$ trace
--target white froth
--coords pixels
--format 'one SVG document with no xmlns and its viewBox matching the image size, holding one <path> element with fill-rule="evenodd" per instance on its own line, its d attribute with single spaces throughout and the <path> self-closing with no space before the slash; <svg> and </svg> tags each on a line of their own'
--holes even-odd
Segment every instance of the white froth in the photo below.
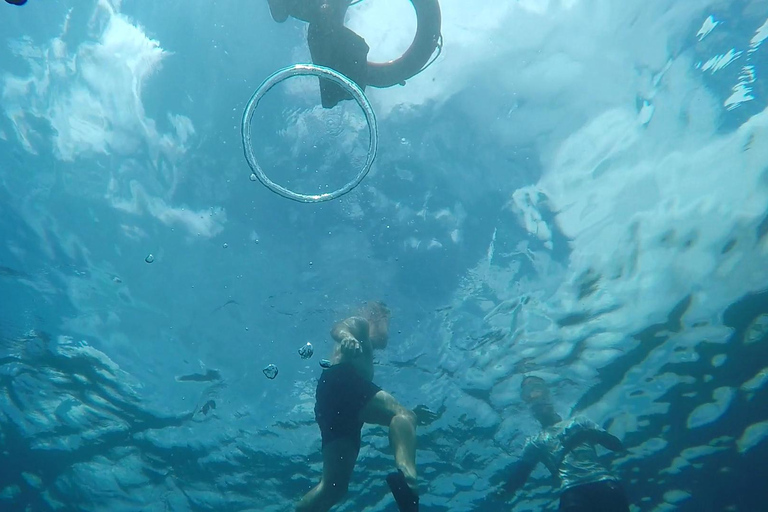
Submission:
<svg viewBox="0 0 768 512">
<path fill-rule="evenodd" d="M 701 41 L 714 30 L 715 27 L 721 23 L 719 21 L 715 21 L 713 15 L 709 15 L 705 20 L 702 25 L 702 26 L 696 34 L 700 42 Z"/>
<path fill-rule="evenodd" d="M 710 59 L 703 64 L 701 66 L 702 71 L 709 71 L 714 73 L 725 68 L 741 56 L 743 52 L 731 49 L 724 54 L 718 55 Z"/>
<path fill-rule="evenodd" d="M 695 408 L 690 414 L 687 421 L 687 426 L 691 429 L 700 427 L 711 423 L 719 419 L 727 410 L 734 396 L 734 392 L 732 388 L 724 387 L 716 389 L 713 393 L 713 402 L 703 404 Z"/>
<path fill-rule="evenodd" d="M 763 41 L 768 38 L 768 20 L 767 18 L 763 25 L 757 29 L 755 34 L 750 42 L 752 49 L 757 49 L 761 45 Z"/>
<path fill-rule="evenodd" d="M 764 313 L 755 318 L 748 326 L 745 332 L 743 340 L 745 344 L 753 344 L 761 341 L 768 337 L 768 314 Z"/>
<path fill-rule="evenodd" d="M 748 427 L 737 441 L 737 446 L 740 453 L 745 453 L 764 441 L 767 436 L 768 438 L 768 421 L 765 421 L 753 424 Z"/>
<path fill-rule="evenodd" d="M 768 380 L 768 366 L 762 369 L 754 376 L 743 384 L 742 383 L 741 389 L 746 392 L 754 392 L 758 390 L 763 388 Z"/>
<path fill-rule="evenodd" d="M 104 195 L 118 209 L 135 213 L 145 211 L 167 225 L 182 225 L 192 234 L 212 235 L 221 230 L 220 224 L 210 221 L 206 216 L 167 204 L 165 199 L 154 196 L 144 187 L 139 191 L 131 181 L 141 176 L 136 171 L 149 164 L 169 179 L 159 194 L 171 193 L 179 181 L 180 170 L 174 165 L 185 153 L 195 131 L 192 121 L 185 115 L 166 113 L 174 131 L 164 133 L 159 131 L 154 120 L 146 114 L 142 98 L 147 81 L 157 72 L 168 53 L 161 48 L 159 42 L 148 37 L 140 27 L 118 11 L 119 3 L 100 0 L 94 14 L 96 33 L 71 50 L 64 41 L 73 39 L 67 34 L 69 15 L 61 35 L 51 40 L 47 46 L 14 45 L 16 54 L 28 61 L 31 75 L 24 77 L 5 75 L 3 82 L 3 107 L 13 122 L 18 138 L 27 151 L 37 154 L 40 138 L 34 129 L 36 119 L 46 119 L 54 131 L 53 148 L 58 160 L 75 163 L 78 159 L 105 156 L 120 156 L 126 162 L 120 172 L 99 180 L 97 184 L 82 183 L 81 192 L 92 186 L 106 186 L 107 190 L 88 191 L 96 195 Z M 141 164 L 127 165 L 138 156 L 146 158 Z M 143 208 L 136 207 L 137 201 L 145 203 Z"/>
<path fill-rule="evenodd" d="M 691 494 L 687 492 L 680 490 L 677 489 L 664 492 L 663 498 L 667 503 L 674 504 L 678 504 L 690 498 Z"/>
</svg>

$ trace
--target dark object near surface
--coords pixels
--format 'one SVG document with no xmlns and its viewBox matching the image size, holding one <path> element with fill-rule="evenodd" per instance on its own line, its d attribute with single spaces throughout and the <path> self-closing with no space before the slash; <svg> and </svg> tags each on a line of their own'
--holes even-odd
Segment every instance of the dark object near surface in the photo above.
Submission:
<svg viewBox="0 0 768 512">
<path fill-rule="evenodd" d="M 207 382 L 221 380 L 221 375 L 219 371 L 210 369 L 205 372 L 205 374 L 195 373 L 176 377 L 176 380 L 180 382 Z"/>
<path fill-rule="evenodd" d="M 6 2 L 10 4 L 19 6 L 23 5 L 28 1 L 26 0 L 5 0 Z"/>
<path fill-rule="evenodd" d="M 441 11 L 437 0 L 410 0 L 417 14 L 417 31 L 411 46 L 400 58 L 382 63 L 374 63 L 368 62 L 367 79 L 367 84 L 373 87 L 384 88 L 396 85 L 403 85 L 406 80 L 411 78 L 423 70 L 429 62 L 430 58 L 438 47 L 441 35 Z"/>
<path fill-rule="evenodd" d="M 371 62 L 367 60 L 369 48 L 363 37 L 344 26 L 344 16 L 348 8 L 356 3 L 349 0 L 269 0 L 270 11 L 274 20 L 283 23 L 289 16 L 309 23 L 307 41 L 314 64 L 330 68 L 350 78 L 364 91 L 367 86 L 385 88 L 397 85 L 405 85 L 405 81 L 421 72 L 434 61 L 433 56 L 436 50 L 438 57 L 442 48 L 441 11 L 438 0 L 410 0 L 417 16 L 417 29 L 412 43 L 401 57 L 385 62 Z M 321 97 L 323 108 L 332 108 L 340 102 L 353 98 L 342 87 L 326 80 L 320 80 Z"/>
<path fill-rule="evenodd" d="M 212 409 L 216 409 L 216 405 L 215 401 L 211 400 L 210 400 L 204 404 L 201 409 L 202 413 L 207 416 L 208 412 Z"/>
</svg>

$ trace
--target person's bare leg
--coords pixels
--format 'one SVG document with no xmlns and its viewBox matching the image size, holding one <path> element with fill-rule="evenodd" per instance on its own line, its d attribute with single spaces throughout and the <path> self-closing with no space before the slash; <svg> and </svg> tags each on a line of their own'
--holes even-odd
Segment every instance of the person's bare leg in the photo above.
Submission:
<svg viewBox="0 0 768 512">
<path fill-rule="evenodd" d="M 359 449 L 356 442 L 348 439 L 337 439 L 327 444 L 323 449 L 323 473 L 320 483 L 307 493 L 296 505 L 296 512 L 326 512 L 343 498 L 346 493 L 350 479 L 358 454 Z"/>
<path fill-rule="evenodd" d="M 402 412 L 395 415 L 392 419 L 389 425 L 389 433 L 390 445 L 393 447 L 395 460 L 398 469 L 402 470 L 410 486 L 415 490 L 417 486 L 417 474 L 415 461 L 416 451 L 416 435 L 415 431 L 416 423 L 415 415 L 410 411 L 401 407 Z"/>
<path fill-rule="evenodd" d="M 368 403 L 361 412 L 361 418 L 365 423 L 381 425 L 389 427 L 389 440 L 394 452 L 396 467 L 402 471 L 409 486 L 416 492 L 418 487 L 417 482 L 417 474 L 415 462 L 416 448 L 416 438 L 415 434 L 416 418 L 414 413 L 400 405 L 393 396 L 382 390 L 377 393 Z"/>
</svg>

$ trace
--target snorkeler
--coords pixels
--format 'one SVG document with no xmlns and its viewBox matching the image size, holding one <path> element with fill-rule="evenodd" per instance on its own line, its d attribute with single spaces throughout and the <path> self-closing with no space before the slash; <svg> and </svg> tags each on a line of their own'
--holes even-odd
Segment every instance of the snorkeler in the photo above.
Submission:
<svg viewBox="0 0 768 512">
<path fill-rule="evenodd" d="M 350 78 L 363 90 L 368 86 L 383 88 L 400 85 L 420 72 L 427 66 L 435 50 L 441 48 L 441 15 L 438 0 L 410 0 L 417 14 L 417 31 L 411 46 L 400 58 L 384 63 L 372 63 L 367 60 L 369 47 L 364 38 L 348 28 L 344 24 L 346 13 L 354 0 L 268 0 L 271 14 L 275 21 L 282 23 L 290 16 L 308 23 L 307 41 L 312 59 L 314 64 L 331 68 Z M 324 80 L 320 80 L 321 100 L 324 108 L 331 108 L 341 101 L 353 98 L 338 85 Z"/>
<path fill-rule="evenodd" d="M 578 417 L 564 421 L 554 410 L 545 381 L 539 377 L 529 376 L 524 379 L 521 385 L 523 400 L 528 403 L 534 416 L 543 428 L 542 432 L 526 441 L 523 456 L 514 466 L 505 488 L 506 492 L 513 493 L 523 486 L 530 474 L 539 462 L 543 463 L 552 475 L 559 479 L 560 497 L 559 510 L 567 512 L 629 512 L 627 497 L 616 476 L 598 461 L 595 445 L 599 444 L 615 452 L 625 451 L 621 441 L 585 417 Z"/>
<path fill-rule="evenodd" d="M 332 366 L 324 370 L 319 380 L 316 391 L 315 417 L 321 431 L 322 443 L 323 471 L 320 483 L 307 493 L 296 506 L 297 512 L 326 512 L 344 498 L 360 448 L 362 427 L 364 423 L 388 426 L 389 437 L 398 470 L 387 477 L 387 482 L 401 512 L 418 512 L 419 506 L 415 462 L 416 440 L 415 436 L 416 418 L 414 413 L 400 405 L 394 397 L 373 383 L 373 350 L 385 348 L 388 342 L 390 311 L 382 302 L 370 302 L 363 306 L 358 314 L 335 324 L 330 333 L 336 343 L 331 361 Z"/>
</svg>

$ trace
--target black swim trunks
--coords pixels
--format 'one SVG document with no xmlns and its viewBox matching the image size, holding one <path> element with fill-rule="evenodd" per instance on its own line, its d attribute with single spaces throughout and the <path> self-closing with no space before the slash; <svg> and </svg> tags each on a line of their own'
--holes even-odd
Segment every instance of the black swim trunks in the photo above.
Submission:
<svg viewBox="0 0 768 512">
<path fill-rule="evenodd" d="M 625 493 L 619 482 L 612 480 L 605 480 L 599 482 L 574 486 L 562 492 L 559 509 L 562 512 L 629 512 L 629 504 Z"/>
<path fill-rule="evenodd" d="M 351 364 L 340 364 L 324 370 L 319 380 L 316 391 L 315 417 L 321 431 L 323 446 L 332 441 L 342 438 L 353 439 L 359 448 L 363 423 L 360 419 L 360 412 L 370 400 L 381 388 L 360 376 Z"/>
</svg>

